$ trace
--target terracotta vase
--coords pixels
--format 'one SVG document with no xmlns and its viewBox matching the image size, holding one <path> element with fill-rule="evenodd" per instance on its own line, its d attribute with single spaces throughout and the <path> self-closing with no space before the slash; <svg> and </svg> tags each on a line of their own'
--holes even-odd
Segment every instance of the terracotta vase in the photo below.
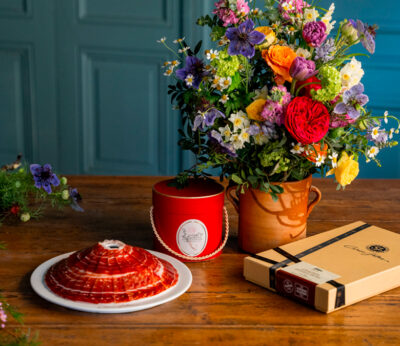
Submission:
<svg viewBox="0 0 400 346">
<path fill-rule="evenodd" d="M 232 186 L 226 190 L 226 195 L 239 214 L 239 245 L 242 250 L 252 253 L 258 253 L 268 249 L 301 239 L 306 237 L 307 219 L 313 208 L 321 200 L 321 193 L 317 187 L 311 185 L 312 177 L 310 176 L 302 181 L 290 182 L 286 182 L 281 184 L 284 190 L 282 194 L 278 195 L 279 200 L 275 202 L 270 195 L 257 189 L 247 189 L 244 194 L 236 192 L 236 186 Z M 309 203 L 309 196 L 310 192 L 314 192 L 317 196 Z"/>
</svg>

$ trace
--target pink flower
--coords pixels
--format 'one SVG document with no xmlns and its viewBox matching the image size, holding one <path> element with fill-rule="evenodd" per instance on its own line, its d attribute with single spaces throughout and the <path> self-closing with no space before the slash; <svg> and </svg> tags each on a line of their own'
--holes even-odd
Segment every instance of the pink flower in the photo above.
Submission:
<svg viewBox="0 0 400 346">
<path fill-rule="evenodd" d="M 302 0 L 279 0 L 280 4 L 278 8 L 281 13 L 283 18 L 287 20 L 290 20 L 290 14 L 301 14 L 304 7 L 309 7 L 309 5 L 306 1 Z"/>
<path fill-rule="evenodd" d="M 244 0 L 237 0 L 237 11 L 240 13 L 244 13 L 242 14 L 247 15 L 249 13 L 250 9 L 247 2 Z"/>
<path fill-rule="evenodd" d="M 265 120 L 277 125 L 280 126 L 284 123 L 284 115 L 283 106 L 279 103 L 271 100 L 267 100 L 263 109 L 261 113 L 261 115 Z"/>
<path fill-rule="evenodd" d="M 233 25 L 238 24 L 241 19 L 240 17 L 249 13 L 250 9 L 246 0 L 237 0 L 236 5 L 236 10 L 234 10 L 229 7 L 229 3 L 225 0 L 221 0 L 215 3 L 216 8 L 213 12 L 213 14 L 216 14 L 223 23 L 224 26 L 226 27 L 232 24 Z"/>
<path fill-rule="evenodd" d="M 5 312 L 2 307 L 2 303 L 0 301 L 0 323 L 1 321 L 0 326 L 1 328 L 5 328 L 5 324 L 7 320 L 7 316 Z"/>
<path fill-rule="evenodd" d="M 342 115 L 334 114 L 333 113 L 331 117 L 330 128 L 339 128 L 348 126 L 350 124 L 354 123 L 356 120 L 357 119 L 353 119 L 346 114 Z"/>
</svg>

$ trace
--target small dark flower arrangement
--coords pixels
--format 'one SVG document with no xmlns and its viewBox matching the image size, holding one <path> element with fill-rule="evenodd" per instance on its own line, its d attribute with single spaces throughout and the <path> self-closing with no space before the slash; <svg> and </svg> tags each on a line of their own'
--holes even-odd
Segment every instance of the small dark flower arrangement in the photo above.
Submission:
<svg viewBox="0 0 400 346">
<path fill-rule="evenodd" d="M 21 221 L 26 222 L 33 218 L 38 218 L 42 213 L 46 205 L 61 208 L 70 205 L 74 210 L 82 212 L 84 211 L 79 204 L 82 198 L 76 189 L 69 186 L 66 177 L 59 178 L 53 171 L 50 164 L 41 165 L 39 164 L 23 165 L 21 162 L 21 154 L 14 163 L 3 166 L 0 171 L 0 226 L 6 219 L 19 218 Z"/>
</svg>

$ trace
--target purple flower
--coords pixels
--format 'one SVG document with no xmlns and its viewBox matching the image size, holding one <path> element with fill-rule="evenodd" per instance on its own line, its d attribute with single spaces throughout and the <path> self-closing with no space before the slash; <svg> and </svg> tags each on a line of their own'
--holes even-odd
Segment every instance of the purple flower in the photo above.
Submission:
<svg viewBox="0 0 400 346">
<path fill-rule="evenodd" d="M 276 129 L 274 123 L 267 121 L 266 121 L 261 125 L 261 129 L 264 135 L 265 135 L 269 138 L 277 138 L 277 134 Z"/>
<path fill-rule="evenodd" d="M 51 185 L 55 186 L 59 186 L 60 182 L 57 176 L 52 172 L 52 168 L 50 164 L 46 164 L 42 166 L 38 164 L 31 164 L 30 166 L 30 170 L 33 176 L 33 177 L 35 184 L 34 184 L 38 189 L 42 188 L 49 194 L 52 192 Z"/>
<path fill-rule="evenodd" d="M 317 60 L 321 59 L 324 63 L 331 61 L 334 57 L 333 58 L 332 54 L 335 50 L 336 49 L 334 40 L 333 38 L 329 38 L 325 43 L 315 49 L 316 55 L 315 54 L 315 59 Z"/>
<path fill-rule="evenodd" d="M 355 27 L 357 29 L 360 40 L 365 49 L 371 54 L 374 54 L 375 50 L 375 38 L 376 34 L 375 29 L 376 29 L 373 25 L 372 27 L 365 24 L 359 20 L 357 20 L 357 23 Z M 354 25 L 354 21 L 352 21 L 353 27 Z"/>
<path fill-rule="evenodd" d="M 250 125 L 250 126 L 248 131 L 249 135 L 253 136 L 258 134 L 262 131 L 261 130 L 260 126 L 256 125 L 257 124 L 254 124 Z"/>
<path fill-rule="evenodd" d="M 326 24 L 321 21 L 318 22 L 314 21 L 313 22 L 309 22 L 304 25 L 303 31 L 302 33 L 303 37 L 307 44 L 313 47 L 319 47 L 327 37 L 326 30 Z"/>
<path fill-rule="evenodd" d="M 196 131 L 198 128 L 203 129 L 207 126 L 212 126 L 217 118 L 225 118 L 225 114 L 215 108 L 212 108 L 203 113 L 199 112 L 199 114 L 195 117 L 193 127 L 193 131 Z"/>
<path fill-rule="evenodd" d="M 368 103 L 369 99 L 367 95 L 363 94 L 364 90 L 364 87 L 362 83 L 360 83 L 345 91 L 342 98 L 342 102 L 337 104 L 334 109 L 335 114 L 348 114 L 349 118 L 356 119 L 360 116 L 360 112 L 358 108 L 363 106 Z"/>
<path fill-rule="evenodd" d="M 307 79 L 316 75 L 318 71 L 316 71 L 315 66 L 315 62 L 311 60 L 308 60 L 302 57 L 296 57 L 291 65 L 290 70 L 290 75 L 295 79 L 301 81 L 303 81 Z"/>
<path fill-rule="evenodd" d="M 254 31 L 254 23 L 250 18 L 245 21 L 237 27 L 228 28 L 225 35 L 230 41 L 228 52 L 231 56 L 240 54 L 248 58 L 252 58 L 255 54 L 255 50 L 254 46 L 263 42 L 265 38 L 265 35 L 257 31 Z"/>
<path fill-rule="evenodd" d="M 237 155 L 235 149 L 234 149 L 232 144 L 228 143 L 224 143 L 222 137 L 221 133 L 215 130 L 213 130 L 208 133 L 208 137 L 210 138 L 211 143 L 215 144 L 213 145 L 218 145 L 218 148 L 221 153 L 225 153 L 232 157 L 237 157 Z"/>
<path fill-rule="evenodd" d="M 280 85 L 272 87 L 270 92 L 272 100 L 281 104 L 284 108 L 290 103 L 291 99 L 292 98 L 290 93 L 285 86 L 281 85 Z"/>
<path fill-rule="evenodd" d="M 71 199 L 71 205 L 70 205 L 73 210 L 80 212 L 84 212 L 84 209 L 80 206 L 78 202 L 79 202 L 83 199 L 76 188 L 72 189 L 70 187 L 70 191 L 69 191 Z"/>
<path fill-rule="evenodd" d="M 204 62 L 200 59 L 194 56 L 187 56 L 186 58 L 186 62 L 185 67 L 176 71 L 176 75 L 180 80 L 185 81 L 188 75 L 192 75 L 193 81 L 191 85 L 193 88 L 198 89 L 201 82 L 204 76 L 205 76 L 209 73 L 205 70 Z"/>
</svg>

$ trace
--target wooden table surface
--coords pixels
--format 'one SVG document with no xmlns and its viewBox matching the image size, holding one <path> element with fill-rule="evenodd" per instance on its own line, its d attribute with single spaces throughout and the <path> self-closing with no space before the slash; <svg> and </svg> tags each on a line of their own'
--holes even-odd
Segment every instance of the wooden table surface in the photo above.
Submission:
<svg viewBox="0 0 400 346">
<path fill-rule="evenodd" d="M 29 279 L 32 272 L 39 264 L 57 255 L 87 247 L 105 239 L 118 239 L 132 245 L 148 248 L 152 248 L 152 233 L 147 210 L 151 205 L 151 187 L 160 177 L 100 177 L 76 176 L 69 179 L 71 185 L 78 187 L 84 198 L 85 213 L 51 210 L 41 220 L 0 227 L 0 240 L 7 243 L 8 249 L 0 253 L 0 287 L 8 301 L 26 315 L 26 324 L 34 330 L 38 331 L 43 345 L 141 345 L 156 344 L 191 345 L 201 344 L 260 345 L 358 344 L 362 345 L 395 344 L 400 345 L 400 287 L 328 315 L 318 312 L 277 295 L 244 280 L 242 273 L 242 266 L 245 255 L 238 250 L 236 237 L 232 235 L 223 254 L 214 261 L 188 264 L 193 276 L 193 283 L 188 292 L 172 302 L 147 310 L 133 313 L 113 315 L 90 314 L 71 310 L 49 303 L 37 296 L 30 287 Z M 335 192 L 335 185 L 332 180 L 315 179 L 313 183 L 321 189 L 324 198 L 311 214 L 307 233 L 311 235 L 359 220 L 400 233 L 400 180 L 357 180 L 343 192 Z M 237 217 L 233 209 L 229 206 L 232 233 L 237 232 Z"/>
</svg>

